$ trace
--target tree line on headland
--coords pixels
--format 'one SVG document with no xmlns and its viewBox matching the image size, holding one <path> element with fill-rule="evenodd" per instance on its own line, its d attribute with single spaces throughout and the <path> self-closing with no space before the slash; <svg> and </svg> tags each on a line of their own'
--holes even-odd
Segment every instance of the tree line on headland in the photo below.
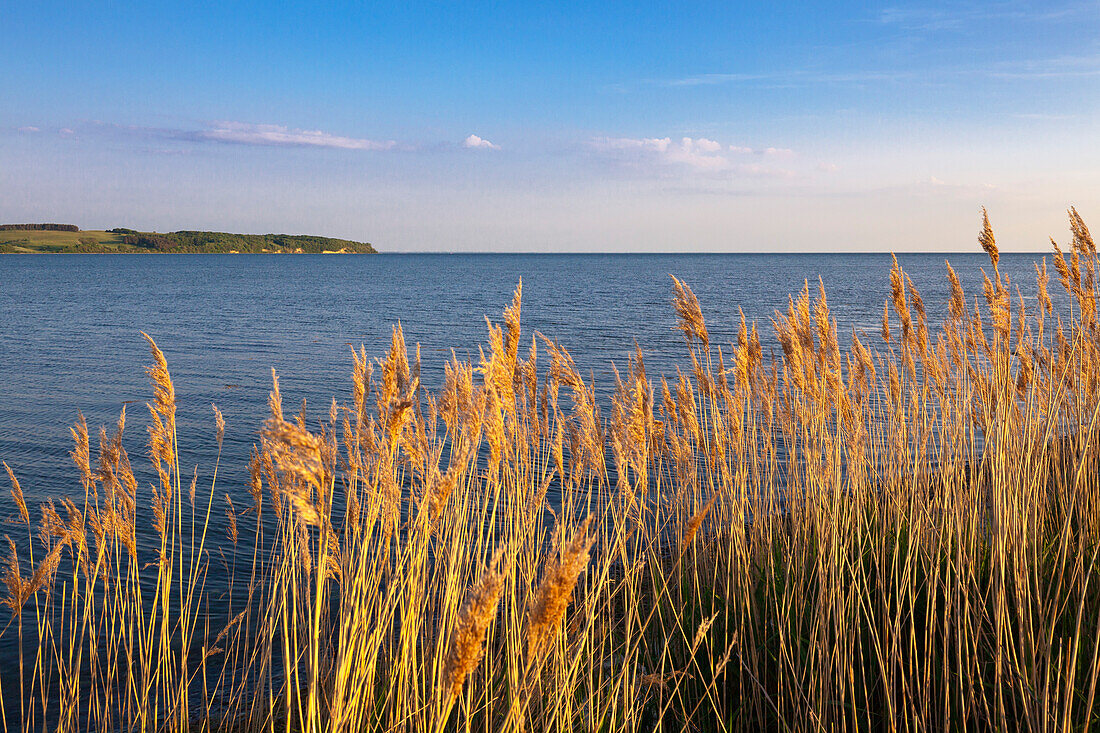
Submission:
<svg viewBox="0 0 1100 733">
<path fill-rule="evenodd" d="M 43 223 L 39 224 L 8 224 L 0 225 L 0 231 L 28 230 L 31 231 L 53 231 L 76 232 L 80 231 L 76 225 L 59 224 L 49 223 Z"/>
<path fill-rule="evenodd" d="M 342 250 L 350 252 L 371 253 L 375 251 L 370 244 L 306 235 L 248 235 L 217 232 L 181 231 L 166 234 L 146 233 L 126 233 L 122 235 L 122 242 L 133 247 L 163 252 L 268 252 L 275 251 L 313 253 Z"/>
</svg>

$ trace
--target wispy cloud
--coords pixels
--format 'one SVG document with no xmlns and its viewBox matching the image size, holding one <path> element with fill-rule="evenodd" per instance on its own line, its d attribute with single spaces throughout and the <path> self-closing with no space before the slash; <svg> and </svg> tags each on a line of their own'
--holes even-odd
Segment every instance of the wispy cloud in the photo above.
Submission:
<svg viewBox="0 0 1100 733">
<path fill-rule="evenodd" d="M 322 148 L 357 151 L 411 150 L 412 146 L 401 144 L 393 140 L 382 140 L 338 135 L 320 130 L 308 130 L 273 124 L 259 124 L 231 121 L 209 122 L 198 128 L 182 127 L 161 127 L 121 124 L 91 120 L 75 127 L 83 135 L 110 136 L 114 138 L 175 143 L 232 145 L 281 148 Z M 64 136 L 75 135 L 74 130 L 66 127 L 57 131 Z"/>
<path fill-rule="evenodd" d="M 1070 114 L 1044 113 L 1013 113 L 1011 116 L 1018 119 L 1040 121 L 1058 121 L 1074 119 L 1077 116 Z"/>
<path fill-rule="evenodd" d="M 761 84 L 771 87 L 787 87 L 814 84 L 859 84 L 875 82 L 891 82 L 916 77 L 915 73 L 900 71 L 882 71 L 824 72 L 795 69 L 770 73 L 702 73 L 679 78 L 659 81 L 660 85 L 674 87 L 708 86 L 726 84 Z"/>
<path fill-rule="evenodd" d="M 740 174 L 753 176 L 772 175 L 788 175 L 790 171 L 783 171 L 756 163 L 748 163 L 741 160 L 744 155 L 753 155 L 788 157 L 795 155 L 791 149 L 771 147 L 760 149 L 735 145 L 727 145 L 711 139 L 684 137 L 674 141 L 671 137 L 648 138 L 601 137 L 590 141 L 591 148 L 600 155 L 636 167 L 656 167 L 705 174 Z"/>
<path fill-rule="evenodd" d="M 440 142 L 426 148 L 396 141 L 346 136 L 315 129 L 304 129 L 275 124 L 261 124 L 233 121 L 211 121 L 198 127 L 162 127 L 120 124 L 90 120 L 77 126 L 81 133 L 125 139 L 174 143 L 232 145 L 279 148 L 322 148 L 353 151 L 408 151 L 420 149 L 442 149 L 453 148 L 453 143 Z M 501 150 L 500 146 L 475 134 L 471 134 L 461 142 L 462 148 L 482 150 Z M 15 128 L 26 135 L 40 132 L 41 128 L 33 126 Z M 74 129 L 66 127 L 55 131 L 62 136 L 76 135 Z M 161 152 L 168 152 L 162 148 L 156 149 Z"/>
<path fill-rule="evenodd" d="M 305 130 L 270 124 L 256 124 L 228 121 L 223 121 L 212 124 L 209 128 L 196 131 L 176 131 L 179 138 L 195 141 L 207 141 L 243 145 L 289 147 L 311 147 L 374 151 L 383 150 L 390 150 L 397 147 L 397 142 L 390 140 L 382 141 L 365 138 L 348 137 L 336 135 L 319 130 Z"/>
<path fill-rule="evenodd" d="M 880 13 L 877 20 L 882 24 L 895 26 L 907 30 L 931 31 L 948 30 L 955 30 L 983 20 L 989 20 L 995 17 L 1004 17 L 1002 13 L 993 14 L 990 9 L 983 10 L 972 7 L 939 8 L 923 7 L 886 7 Z"/>
<path fill-rule="evenodd" d="M 997 65 L 983 71 L 988 77 L 1012 80 L 1070 78 L 1095 77 L 1100 76 L 1100 55 L 1064 56 L 1036 59 Z"/>
<path fill-rule="evenodd" d="M 500 146 L 493 143 L 475 134 L 471 134 L 463 141 L 463 147 L 470 149 L 480 149 L 499 150 Z"/>
<path fill-rule="evenodd" d="M 648 83 L 669 87 L 699 87 L 721 85 L 739 85 L 773 88 L 786 88 L 828 85 L 859 85 L 915 83 L 941 83 L 950 82 L 971 83 L 974 79 L 1031 80 L 1083 78 L 1100 76 L 1100 54 L 1072 56 L 1066 55 L 969 66 L 945 66 L 917 69 L 881 69 L 824 71 L 811 69 L 790 69 L 764 73 L 720 72 L 695 74 L 673 79 L 652 80 Z"/>
<path fill-rule="evenodd" d="M 705 138 L 695 138 L 685 137 L 675 142 L 670 137 L 658 138 L 614 138 L 606 137 L 593 139 L 592 145 L 595 150 L 622 158 L 631 158 L 664 164 L 685 166 L 692 169 L 708 171 L 718 171 L 727 170 L 732 167 L 731 161 L 724 155 L 725 147 L 718 142 Z"/>
<path fill-rule="evenodd" d="M 740 73 L 704 73 L 665 81 L 664 84 L 671 86 L 696 86 L 743 82 L 749 82 L 769 80 L 777 78 L 774 74 Z"/>
<path fill-rule="evenodd" d="M 1059 7 L 1054 3 L 1050 3 L 1039 9 L 1028 8 L 1018 2 L 1006 2 L 956 3 L 948 7 L 914 6 L 896 6 L 884 8 L 878 15 L 878 21 L 883 24 L 896 26 L 908 31 L 953 31 L 979 27 L 983 24 L 994 21 L 1045 22 L 1065 20 L 1087 12 L 1095 12 L 1095 3 L 1071 3 Z"/>
<path fill-rule="evenodd" d="M 940 84 L 955 80 L 961 83 L 978 78 L 1017 80 L 1066 79 L 1100 77 L 1100 56 L 1060 56 L 1024 62 L 1016 62 L 986 66 L 923 69 L 919 70 L 896 70 L 826 73 L 797 69 L 771 74 L 698 74 L 677 79 L 666 79 L 653 82 L 664 87 L 697 87 L 723 85 L 743 85 L 784 88 L 839 85 L 901 84 L 905 83 Z"/>
</svg>

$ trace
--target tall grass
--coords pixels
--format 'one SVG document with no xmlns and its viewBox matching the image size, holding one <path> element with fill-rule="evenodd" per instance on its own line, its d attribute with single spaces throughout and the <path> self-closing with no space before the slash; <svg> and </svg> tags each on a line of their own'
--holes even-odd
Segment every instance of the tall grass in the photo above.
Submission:
<svg viewBox="0 0 1100 733">
<path fill-rule="evenodd" d="M 756 325 L 743 322 L 735 345 L 712 344 L 700 304 L 686 283 L 671 283 L 691 368 L 670 380 L 649 378 L 639 350 L 617 377 L 607 416 L 564 345 L 520 332 L 521 287 L 475 364 L 452 359 L 438 394 L 421 387 L 419 349 L 411 359 L 399 326 L 383 359 L 355 351 L 352 398 L 316 424 L 284 413 L 278 380 L 273 381 L 268 419 L 251 461 L 251 507 L 237 508 L 219 485 L 199 486 L 180 467 L 175 418 L 176 398 L 165 357 L 152 341 L 149 453 L 157 482 L 150 493 L 139 487 L 122 442 L 126 413 L 93 451 L 83 419 L 73 431 L 82 496 L 42 506 L 36 534 L 14 473 L 9 472 L 31 554 L 19 559 L 13 541 L 5 581 L 21 652 L 17 686 L 7 679 L 4 726 L 11 730 L 453 731 L 554 730 L 1086 729 L 1098 722 L 1100 508 L 1100 328 L 1096 315 L 1096 245 L 1074 210 L 1068 259 L 1057 246 L 1052 261 L 1072 308 L 1055 311 L 1043 262 L 1031 301 L 999 272 L 996 241 L 986 219 L 979 241 L 992 260 L 980 297 L 970 302 L 948 264 L 952 292 L 946 322 L 929 324 L 920 294 L 895 259 L 879 342 L 842 345 L 824 292 L 801 291 L 771 323 L 780 349 L 768 360 Z M 229 537 L 211 538 L 214 513 L 228 512 Z M 210 549 L 216 544 L 234 549 L 224 565 Z M 207 589 L 214 572 L 228 599 Z"/>
</svg>

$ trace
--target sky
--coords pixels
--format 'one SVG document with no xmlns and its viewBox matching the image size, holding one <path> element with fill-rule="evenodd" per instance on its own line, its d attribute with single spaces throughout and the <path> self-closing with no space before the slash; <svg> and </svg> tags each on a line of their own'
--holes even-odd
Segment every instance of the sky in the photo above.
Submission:
<svg viewBox="0 0 1100 733">
<path fill-rule="evenodd" d="M 984 205 L 1005 250 L 1039 250 L 1067 238 L 1066 208 L 1074 204 L 1087 221 L 1100 221 L 1100 1 L 699 3 L 537 2 L 451 3 L 278 2 L 70 2 L 0 0 L 0 223 L 59 222 L 94 229 L 122 226 L 148 231 L 199 229 L 255 233 L 306 233 L 369 241 L 382 251 L 973 251 Z"/>
</svg>

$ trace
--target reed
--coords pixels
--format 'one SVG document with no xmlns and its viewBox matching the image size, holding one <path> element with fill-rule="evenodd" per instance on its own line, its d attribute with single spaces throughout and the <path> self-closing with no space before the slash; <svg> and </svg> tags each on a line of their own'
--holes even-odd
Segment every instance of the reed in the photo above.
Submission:
<svg viewBox="0 0 1100 733">
<path fill-rule="evenodd" d="M 713 343 L 691 287 L 673 278 L 672 296 L 691 369 L 651 381 L 640 348 L 616 377 L 608 415 L 564 346 L 539 334 L 523 349 L 520 287 L 474 364 L 453 358 L 438 394 L 421 385 L 419 349 L 410 354 L 399 325 L 380 360 L 353 351 L 353 391 L 322 418 L 286 417 L 277 377 L 246 487 L 220 487 L 215 466 L 206 481 L 181 467 L 174 388 L 167 359 L 150 337 L 149 490 L 141 489 L 123 445 L 126 412 L 94 451 L 82 416 L 73 429 L 76 494 L 29 509 L 15 469 L 5 465 L 23 538 L 11 539 L 4 574 L 8 631 L 19 635 L 19 669 L 5 672 L 1 710 L 6 730 L 485 731 L 1090 729 L 1100 721 L 1095 703 L 1100 664 L 1100 329 L 1096 301 L 1097 250 L 1085 222 L 1071 209 L 1069 246 L 1053 246 L 1059 293 L 1049 293 L 1046 263 L 1037 268 L 1033 301 L 1002 275 L 992 226 L 984 212 L 978 242 L 991 260 L 980 298 L 969 301 L 950 263 L 947 320 L 931 325 L 923 296 L 895 259 L 878 342 L 855 334 L 843 345 L 823 287 L 803 289 L 771 323 L 779 347 L 769 360 L 756 325 L 742 319 L 736 344 Z M 227 539 L 211 537 L 215 498 L 224 502 Z M 220 452 L 226 425 L 216 407 L 210 436 Z"/>
</svg>

